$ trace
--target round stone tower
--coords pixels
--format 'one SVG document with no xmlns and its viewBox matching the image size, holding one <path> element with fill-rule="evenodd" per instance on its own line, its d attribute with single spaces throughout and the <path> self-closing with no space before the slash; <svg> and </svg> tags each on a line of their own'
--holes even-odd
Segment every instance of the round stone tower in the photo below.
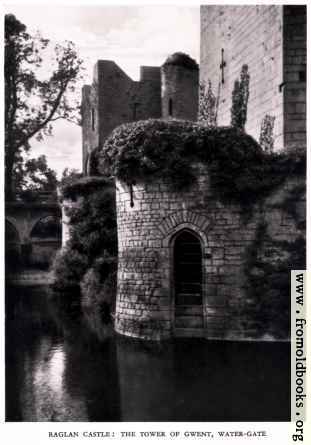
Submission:
<svg viewBox="0 0 311 445">
<path fill-rule="evenodd" d="M 255 198 L 252 187 L 248 180 L 251 175 L 258 182 L 262 176 L 262 169 L 256 169 L 262 156 L 262 150 L 252 138 L 239 130 L 227 127 L 210 129 L 192 122 L 177 119 L 141 121 L 118 127 L 105 143 L 99 163 L 101 173 L 114 176 L 116 183 L 116 200 L 118 243 L 118 279 L 115 314 L 115 328 L 118 333 L 128 336 L 151 340 L 158 340 L 173 337 L 203 337 L 211 339 L 230 339 L 253 338 L 260 335 L 261 329 L 257 311 L 250 311 L 246 272 L 249 267 L 249 253 L 257 239 L 259 230 L 270 211 L 263 213 Z M 245 215 L 246 209 L 242 204 L 246 192 L 253 196 L 254 204 L 246 220 Z M 232 166 L 235 162 L 237 166 L 236 174 L 232 174 Z"/>
<path fill-rule="evenodd" d="M 162 108 L 162 117 L 166 119 L 172 118 L 196 121 L 198 112 L 198 100 L 199 78 L 199 67 L 195 60 L 183 53 L 177 52 L 167 58 L 161 69 L 162 93 L 161 92 Z"/>
<path fill-rule="evenodd" d="M 209 250 L 207 234 L 213 224 L 211 215 L 206 216 L 198 209 L 202 209 L 208 188 L 208 176 L 202 172 L 192 186 L 186 191 L 180 192 L 172 191 L 170 181 L 150 181 L 130 187 L 118 180 L 116 184 L 116 200 L 118 227 L 118 287 L 115 326 L 117 332 L 125 335 L 147 339 L 159 340 L 173 336 L 205 335 L 206 308 L 203 289 L 203 277 L 208 266 L 204 256 Z M 188 256 L 192 262 L 184 271 Z M 189 299 L 191 307 L 186 308 Z"/>
</svg>

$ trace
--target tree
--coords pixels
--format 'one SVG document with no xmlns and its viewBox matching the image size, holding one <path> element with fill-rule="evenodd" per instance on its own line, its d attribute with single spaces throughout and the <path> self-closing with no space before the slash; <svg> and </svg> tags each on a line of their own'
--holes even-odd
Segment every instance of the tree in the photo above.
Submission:
<svg viewBox="0 0 311 445">
<path fill-rule="evenodd" d="M 22 163 L 18 163 L 18 168 L 15 169 L 15 188 L 16 192 L 22 194 L 26 191 L 35 192 L 55 192 L 58 184 L 56 173 L 55 171 L 48 167 L 47 162 L 45 155 L 42 155 L 37 158 L 30 158 L 26 160 L 24 159 Z"/>
<path fill-rule="evenodd" d="M 52 125 L 56 120 L 65 119 L 77 123 L 77 104 L 70 101 L 69 95 L 74 91 L 76 83 L 81 78 L 82 61 L 78 56 L 73 43 L 68 41 L 63 45 L 57 44 L 54 49 L 53 56 L 49 62 L 51 74 L 46 78 L 43 60 L 44 53 L 49 50 L 49 40 L 43 38 L 40 34 L 30 35 L 26 30 L 26 26 L 18 20 L 11 13 L 5 16 L 5 183 L 7 196 L 13 196 L 19 168 L 23 162 L 24 153 L 29 151 L 31 138 L 35 137 L 39 140 L 52 133 Z"/>
<path fill-rule="evenodd" d="M 240 75 L 240 80 L 236 80 L 234 84 L 234 88 L 232 94 L 231 120 L 231 126 L 244 130 L 247 118 L 247 109 L 249 94 L 249 84 L 250 76 L 248 72 L 248 66 L 243 64 Z"/>
</svg>

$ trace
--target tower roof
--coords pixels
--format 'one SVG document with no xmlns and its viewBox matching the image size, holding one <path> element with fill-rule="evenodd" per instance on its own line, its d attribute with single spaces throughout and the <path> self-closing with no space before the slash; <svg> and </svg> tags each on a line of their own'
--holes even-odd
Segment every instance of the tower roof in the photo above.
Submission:
<svg viewBox="0 0 311 445">
<path fill-rule="evenodd" d="M 188 55 L 182 52 L 175 52 L 167 58 L 163 65 L 164 66 L 172 65 L 179 66 L 192 70 L 198 70 L 199 67 L 196 61 Z"/>
</svg>

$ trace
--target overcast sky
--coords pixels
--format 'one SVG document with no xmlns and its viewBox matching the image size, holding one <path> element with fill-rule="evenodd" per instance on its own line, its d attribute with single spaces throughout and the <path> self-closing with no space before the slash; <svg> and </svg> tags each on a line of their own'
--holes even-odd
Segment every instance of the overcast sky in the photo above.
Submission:
<svg viewBox="0 0 311 445">
<path fill-rule="evenodd" d="M 11 5 L 5 7 L 5 13 L 12 13 L 27 26 L 29 32 L 39 30 L 43 36 L 57 42 L 72 40 L 76 45 L 80 56 L 84 61 L 86 69 L 85 74 L 85 83 L 91 83 L 93 67 L 97 59 L 105 59 L 114 60 L 133 79 L 138 80 L 140 65 L 161 65 L 168 55 L 176 51 L 186 52 L 199 62 L 199 6 L 188 7 L 166 6 L 76 6 L 53 6 L 51 1 L 49 5 Z M 46 154 L 49 166 L 57 171 L 60 176 L 65 167 L 81 169 L 82 157 L 81 128 L 63 121 L 56 124 L 53 136 L 47 138 L 42 142 L 32 141 L 32 155 Z M 78 98 L 80 101 L 80 91 L 77 91 Z"/>
</svg>

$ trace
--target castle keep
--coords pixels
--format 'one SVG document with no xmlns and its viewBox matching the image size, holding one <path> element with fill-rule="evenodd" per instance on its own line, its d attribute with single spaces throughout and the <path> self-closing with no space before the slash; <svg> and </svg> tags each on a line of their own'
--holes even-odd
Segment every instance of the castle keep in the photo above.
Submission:
<svg viewBox="0 0 311 445">
<path fill-rule="evenodd" d="M 82 111 L 83 125 L 82 129 L 83 147 L 83 168 L 85 174 L 89 171 L 90 156 L 94 149 L 101 147 L 104 141 L 114 128 L 121 124 L 151 118 L 168 118 L 187 119 L 196 121 L 198 110 L 198 89 L 199 69 L 195 61 L 182 53 L 175 53 L 167 59 L 161 67 L 141 66 L 140 71 L 140 81 L 133 81 L 114 61 L 100 60 L 95 66 L 93 84 L 84 86 L 82 92 Z"/>
<path fill-rule="evenodd" d="M 288 334 L 289 310 L 288 270 L 303 261 L 297 253 L 305 243 L 305 183 L 303 161 L 295 159 L 290 175 L 277 182 L 278 169 L 266 170 L 271 177 L 271 189 L 264 189 L 266 173 L 255 177 L 244 167 L 250 162 L 259 167 L 263 161 L 262 151 L 257 142 L 265 118 L 273 122 L 274 150 L 306 147 L 305 115 L 306 23 L 305 6 L 201 6 L 201 58 L 200 73 L 195 61 L 182 53 L 175 53 L 160 67 L 141 67 L 140 81 L 133 81 L 112 61 L 99 60 L 95 67 L 93 84 L 83 87 L 82 113 L 83 117 L 83 167 L 86 174 L 92 173 L 92 156 L 95 152 L 109 160 L 110 175 L 115 177 L 118 236 L 118 283 L 115 320 L 115 330 L 124 335 L 146 339 L 161 339 L 176 336 L 194 336 L 216 339 L 286 338 Z M 229 126 L 233 84 L 246 64 L 250 75 L 250 85 L 246 131 L 236 131 L 223 126 Z M 206 133 L 204 127 L 196 124 L 198 113 L 199 75 L 201 83 L 211 83 L 218 105 L 218 128 Z M 175 173 L 180 166 L 180 178 L 191 170 L 194 179 L 185 187 L 176 187 L 173 176 L 159 174 L 169 165 Z M 223 199 L 224 187 L 233 190 L 240 200 Z M 252 203 L 250 196 L 241 192 L 249 186 L 250 193 L 259 190 Z M 106 174 L 106 170 L 99 161 L 99 172 Z M 247 212 L 243 198 L 250 200 Z M 222 174 L 233 165 L 227 177 Z"/>
<path fill-rule="evenodd" d="M 202 5 L 201 10 L 201 40 L 200 81 L 207 83 L 211 81 L 213 91 L 219 102 L 218 117 L 218 125 L 229 125 L 232 91 L 235 80 L 239 78 L 242 65 L 247 64 L 250 76 L 250 86 L 246 132 L 251 135 L 258 141 L 263 120 L 267 114 L 274 120 L 273 136 L 275 140 L 274 149 L 306 147 L 306 7 L 289 5 L 238 5 Z"/>
</svg>

